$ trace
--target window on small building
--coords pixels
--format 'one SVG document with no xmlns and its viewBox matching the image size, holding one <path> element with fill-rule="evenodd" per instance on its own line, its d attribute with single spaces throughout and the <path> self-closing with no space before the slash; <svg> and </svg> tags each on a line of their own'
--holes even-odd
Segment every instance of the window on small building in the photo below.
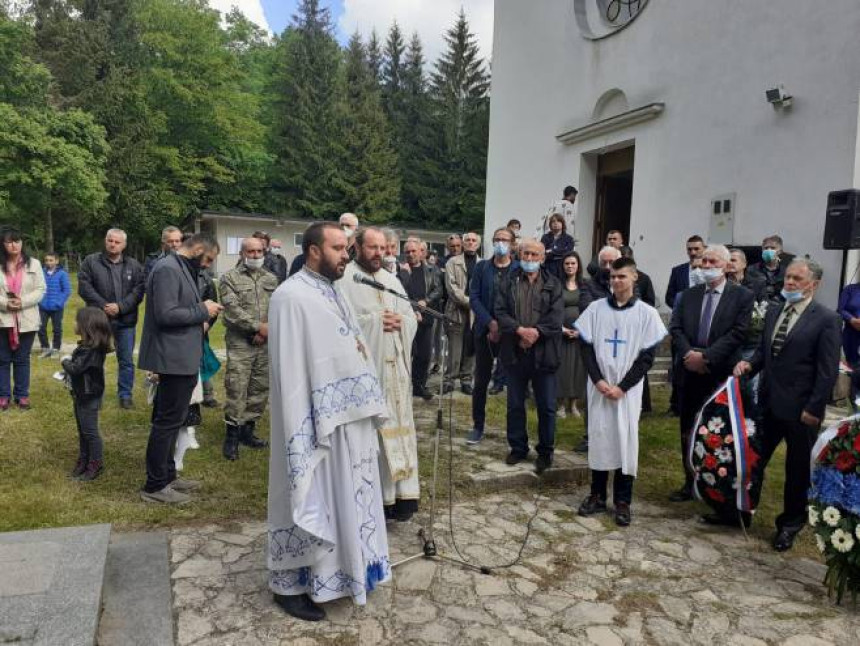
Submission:
<svg viewBox="0 0 860 646">
<path fill-rule="evenodd" d="M 301 248 L 303 243 L 303 233 L 294 233 L 294 246 L 297 248 Z"/>
<path fill-rule="evenodd" d="M 241 250 L 241 244 L 243 239 L 240 237 L 227 237 L 227 246 L 226 253 L 229 255 L 239 255 Z"/>
</svg>

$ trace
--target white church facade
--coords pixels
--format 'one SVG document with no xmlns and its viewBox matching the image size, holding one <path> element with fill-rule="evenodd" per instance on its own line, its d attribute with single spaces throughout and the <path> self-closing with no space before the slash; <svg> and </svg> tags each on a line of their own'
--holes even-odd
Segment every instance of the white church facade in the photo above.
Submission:
<svg viewBox="0 0 860 646">
<path fill-rule="evenodd" d="M 856 0 L 528 0 L 495 0 L 492 97 L 485 225 L 488 233 L 515 217 L 522 221 L 524 233 L 532 231 L 568 183 L 578 187 L 575 239 L 586 263 L 611 229 L 622 229 L 641 267 L 651 275 L 661 301 L 672 265 L 685 261 L 684 241 L 694 233 L 709 241 L 756 248 L 767 234 L 780 233 L 789 253 L 810 255 L 824 265 L 825 279 L 820 295 L 827 304 L 836 305 L 843 253 L 822 248 L 828 192 L 860 185 L 860 154 L 858 150 L 858 110 L 860 91 L 860 2 Z M 847 277 L 858 264 L 852 256 Z"/>
</svg>

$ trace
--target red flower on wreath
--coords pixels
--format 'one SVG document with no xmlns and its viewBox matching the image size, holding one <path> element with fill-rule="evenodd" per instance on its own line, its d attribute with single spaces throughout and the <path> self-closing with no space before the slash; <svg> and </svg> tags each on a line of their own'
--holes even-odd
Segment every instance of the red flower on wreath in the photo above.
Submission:
<svg viewBox="0 0 860 646">
<path fill-rule="evenodd" d="M 837 436 L 839 437 L 843 437 L 849 433 L 850 429 L 850 424 L 847 422 L 845 422 L 839 426 Z"/>
<path fill-rule="evenodd" d="M 718 434 L 711 434 L 706 440 L 706 444 L 710 449 L 715 450 L 720 448 L 722 444 L 722 437 Z"/>
<path fill-rule="evenodd" d="M 835 460 L 835 465 L 838 470 L 844 472 L 853 470 L 857 463 L 856 459 L 852 453 L 848 451 L 842 451 L 837 456 Z"/>
<path fill-rule="evenodd" d="M 855 451 L 860 452 L 860 434 L 859 434 L 855 436 L 853 444 L 853 447 Z"/>
<path fill-rule="evenodd" d="M 713 489 L 707 489 L 706 494 L 712 499 L 716 501 L 721 503 L 725 502 L 725 497 L 722 493 L 717 490 Z"/>
<path fill-rule="evenodd" d="M 715 399 L 715 403 L 722 405 L 728 405 L 728 397 L 727 390 L 724 389 L 719 393 Z"/>
<path fill-rule="evenodd" d="M 822 449 L 817 458 L 817 462 L 826 462 L 829 458 L 830 448 L 829 444 Z"/>
<path fill-rule="evenodd" d="M 718 466 L 718 459 L 713 455 L 709 454 L 704 457 L 703 462 L 703 466 L 707 469 L 712 470 Z"/>
</svg>

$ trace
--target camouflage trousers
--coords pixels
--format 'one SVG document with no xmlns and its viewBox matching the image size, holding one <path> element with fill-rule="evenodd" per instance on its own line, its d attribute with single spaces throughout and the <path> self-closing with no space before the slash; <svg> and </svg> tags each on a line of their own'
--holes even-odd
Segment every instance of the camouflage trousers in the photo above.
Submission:
<svg viewBox="0 0 860 646">
<path fill-rule="evenodd" d="M 224 408 L 225 419 L 239 425 L 258 420 L 266 409 L 269 393 L 269 366 L 267 345 L 256 346 L 243 340 L 228 337 L 226 341 L 227 357 L 225 376 L 226 401 Z"/>
</svg>

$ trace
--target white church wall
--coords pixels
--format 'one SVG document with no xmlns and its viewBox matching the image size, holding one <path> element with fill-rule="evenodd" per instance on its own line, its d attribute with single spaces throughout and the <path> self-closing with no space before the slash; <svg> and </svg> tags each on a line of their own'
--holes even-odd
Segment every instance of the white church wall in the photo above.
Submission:
<svg viewBox="0 0 860 646">
<path fill-rule="evenodd" d="M 693 233 L 708 234 L 711 198 L 725 194 L 737 194 L 734 234 L 735 244 L 758 244 L 764 235 L 780 232 L 790 252 L 811 254 L 825 266 L 824 301 L 836 304 L 841 253 L 821 250 L 827 192 L 854 185 L 860 79 L 860 6 L 855 0 L 757 2 L 696 0 L 651 0 L 631 26 L 605 39 L 593 42 L 582 37 L 574 15 L 572 0 L 496 0 L 492 100 L 486 218 L 487 229 L 502 225 L 512 216 L 520 219 L 528 233 L 567 183 L 579 187 L 577 237 L 586 256 L 591 253 L 596 163 L 587 156 L 623 141 L 635 140 L 636 149 L 630 238 L 639 262 L 651 275 L 661 297 L 672 265 L 684 261 L 684 239 Z M 665 104 L 665 111 L 653 120 L 572 145 L 559 144 L 555 136 L 590 122 L 599 98 L 614 87 L 623 91 L 630 110 L 657 101 Z M 795 99 L 791 110 L 775 111 L 765 100 L 764 91 L 781 83 Z"/>
</svg>

